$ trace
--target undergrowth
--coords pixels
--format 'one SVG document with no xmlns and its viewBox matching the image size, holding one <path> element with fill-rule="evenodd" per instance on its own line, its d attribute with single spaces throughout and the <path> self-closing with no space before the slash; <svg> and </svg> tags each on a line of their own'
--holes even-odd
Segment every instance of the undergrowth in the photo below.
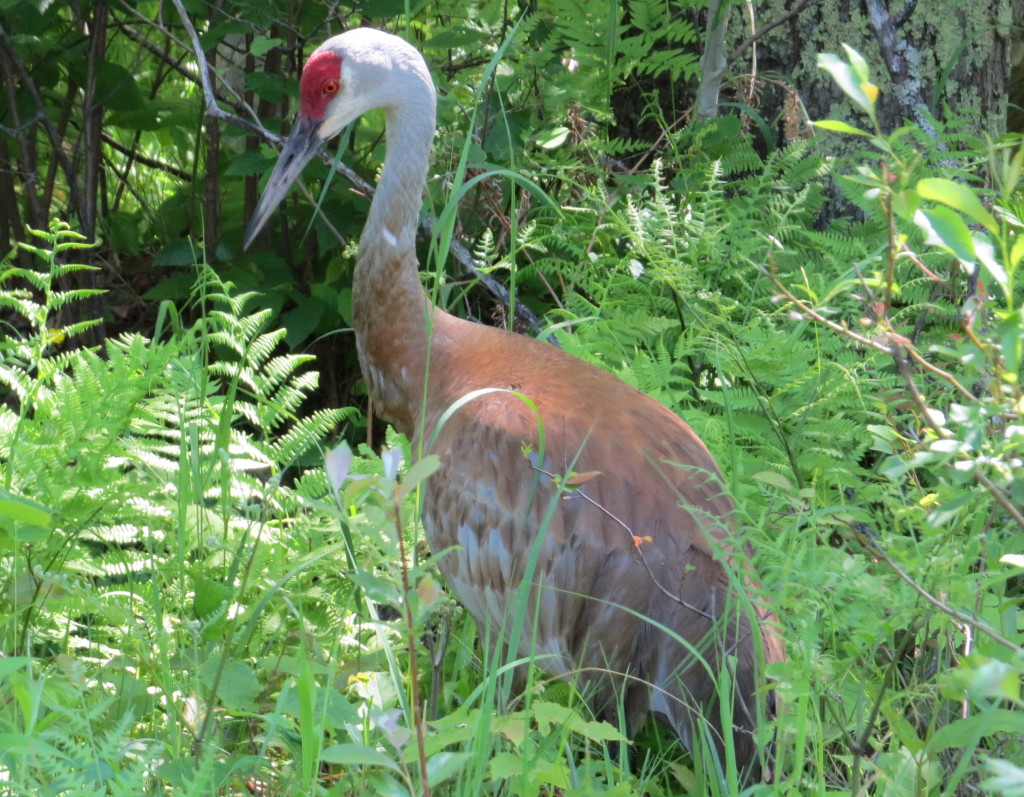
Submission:
<svg viewBox="0 0 1024 797">
<path fill-rule="evenodd" d="M 56 288 L 61 278 L 80 267 L 65 264 L 82 238 L 59 224 L 37 235 L 38 271 L 8 265 L 0 275 L 0 296 L 11 320 L 0 364 L 7 402 L 0 410 L 0 794 L 345 794 L 484 793 L 497 778 L 515 793 L 532 796 L 547 783 L 594 793 L 631 793 L 662 776 L 652 768 L 631 777 L 609 756 L 608 745 L 623 740 L 615 729 L 584 716 L 568 688 L 540 685 L 526 708 L 502 701 L 499 661 L 482 680 L 474 628 L 426 568 L 416 522 L 416 488 L 429 473 L 426 461 L 404 469 L 409 445 L 393 435 L 380 455 L 334 447 L 324 462 L 324 441 L 352 410 L 303 411 L 303 401 L 318 384 L 307 357 L 278 353 L 285 331 L 265 329 L 267 310 L 250 310 L 253 294 L 238 295 L 206 266 L 198 265 L 192 301 L 182 308 L 165 302 L 151 338 L 131 334 L 108 342 L 102 352 L 70 347 L 77 329 L 55 329 L 56 310 L 81 295 Z M 426 738 L 415 740 L 422 710 L 430 721 Z M 582 750 L 594 757 L 589 764 L 575 759 Z M 429 697 L 420 705 L 414 683 Z"/>
<path fill-rule="evenodd" d="M 949 150 L 952 139 L 932 140 L 919 129 L 857 131 L 842 123 L 821 123 L 823 129 L 858 133 L 874 148 L 837 183 L 857 212 L 816 230 L 828 167 L 803 143 L 759 157 L 741 140 L 732 157 L 714 158 L 687 170 L 683 195 L 669 190 L 658 167 L 648 176 L 643 194 L 591 207 L 589 273 L 572 272 L 579 289 L 564 298 L 565 347 L 604 366 L 672 407 L 698 431 L 726 471 L 757 570 L 786 631 L 788 661 L 774 670 L 781 705 L 772 793 L 1022 793 L 1024 751 L 1020 593 L 1024 522 L 1022 356 L 1020 166 L 1024 151 L 1016 139 Z M 841 85 L 871 85 L 856 54 L 844 68 L 865 73 Z M 873 104 L 865 94 L 862 106 L 872 120 Z M 985 167 L 992 185 L 980 184 Z"/>
<path fill-rule="evenodd" d="M 684 163 L 714 133 L 714 123 L 668 135 L 665 160 L 613 187 L 592 180 L 600 144 L 586 142 L 577 162 L 560 152 L 529 177 L 542 184 L 556 169 L 567 190 L 561 213 L 535 207 L 505 244 L 486 238 L 478 250 L 532 289 L 543 275 L 561 308 L 548 314 L 566 349 L 609 369 L 679 412 L 712 448 L 738 506 L 737 526 L 785 637 L 788 660 L 773 669 L 777 704 L 769 782 L 751 787 L 759 794 L 1024 794 L 1020 601 L 1024 562 L 1024 413 L 1020 142 L 934 141 L 914 127 L 891 133 L 826 121 L 821 128 L 861 136 L 870 150 L 838 174 L 804 143 L 759 156 L 745 139 Z M 97 352 L 73 347 L 84 326 L 59 328 L 60 310 L 86 295 L 65 285 L 80 238 L 57 224 L 32 249 L 38 269 L 4 264 L 0 284 L 5 329 L 0 356 L 0 794 L 552 794 L 716 794 L 724 790 L 652 725 L 624 756 L 616 729 L 591 719 L 569 685 L 534 678 L 523 701 L 506 701 L 503 681 L 511 662 L 487 661 L 473 624 L 443 592 L 417 530 L 417 488 L 430 471 L 392 434 L 382 452 L 352 451 L 331 439 L 353 411 L 304 409 L 318 382 L 309 357 L 282 354 L 285 331 L 268 328 L 269 312 L 200 265 L 189 302 L 162 305 L 151 335 L 122 335 Z M 825 62 L 873 123 L 873 93 L 866 65 L 852 54 Z M 859 213 L 816 228 L 831 177 Z"/>
</svg>

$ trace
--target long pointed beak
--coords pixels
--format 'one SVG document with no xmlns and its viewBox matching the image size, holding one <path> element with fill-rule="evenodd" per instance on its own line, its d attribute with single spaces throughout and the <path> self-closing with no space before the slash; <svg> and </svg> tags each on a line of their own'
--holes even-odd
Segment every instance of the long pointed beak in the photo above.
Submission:
<svg viewBox="0 0 1024 797">
<path fill-rule="evenodd" d="M 318 134 L 321 122 L 300 114 L 282 150 L 274 169 L 246 230 L 242 249 L 248 248 L 286 194 L 289 187 L 299 175 L 305 166 L 317 153 L 323 144 L 323 140 Z"/>
</svg>

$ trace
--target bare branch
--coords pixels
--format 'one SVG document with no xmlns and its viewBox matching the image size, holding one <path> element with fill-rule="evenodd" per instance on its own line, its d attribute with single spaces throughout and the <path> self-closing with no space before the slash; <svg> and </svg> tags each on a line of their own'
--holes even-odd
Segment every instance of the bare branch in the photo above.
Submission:
<svg viewBox="0 0 1024 797">
<path fill-rule="evenodd" d="M 903 27 L 915 10 L 917 4 L 917 0 L 906 0 L 905 4 L 903 8 L 896 17 L 894 21 L 894 27 L 898 29 Z"/>
<path fill-rule="evenodd" d="M 890 353 L 890 348 L 882 343 L 859 334 L 840 324 L 830 320 L 816 311 L 806 303 L 799 299 L 781 283 L 776 274 L 762 267 L 762 270 L 785 297 L 797 307 L 801 313 L 840 334 L 850 338 L 855 341 L 883 353 Z"/>
<path fill-rule="evenodd" d="M 928 107 L 921 92 L 920 76 L 912 74 L 911 65 L 906 57 L 907 43 L 898 41 L 896 30 L 907 20 L 914 9 L 915 3 L 911 2 L 905 5 L 899 16 L 894 19 L 883 0 L 864 0 L 869 24 L 879 45 L 879 50 L 891 78 L 894 93 L 906 107 L 910 109 L 914 119 L 932 140 L 938 142 L 940 149 L 945 149 L 927 113 Z"/>
<path fill-rule="evenodd" d="M 1005 490 L 994 483 L 979 469 L 975 469 L 973 474 L 975 479 L 989 490 L 993 497 L 1000 505 L 1014 520 L 1023 531 L 1024 529 L 1024 515 L 1005 493 Z"/>
<path fill-rule="evenodd" d="M 149 168 L 164 172 L 184 182 L 189 182 L 193 179 L 191 174 L 170 164 L 149 157 L 137 151 L 127 147 L 108 134 L 102 133 L 102 140 L 105 145 L 140 164 Z"/>
<path fill-rule="evenodd" d="M 16 71 L 22 82 L 23 88 L 29 93 L 40 115 L 38 119 L 46 132 L 51 146 L 51 154 L 60 164 L 62 170 L 66 176 L 71 206 L 77 210 L 81 208 L 80 191 L 75 171 L 65 155 L 64 139 L 54 126 L 46 110 L 46 106 L 39 94 L 34 81 L 12 46 L 8 35 L 0 24 L 0 47 L 6 60 Z M 16 104 L 12 103 L 11 107 L 16 109 Z M 16 128 L 21 125 L 16 123 Z"/>
<path fill-rule="evenodd" d="M 791 10 L 789 12 L 756 30 L 753 34 L 741 42 L 729 55 L 727 60 L 730 64 L 740 58 L 745 50 L 755 44 L 757 40 L 774 28 L 785 23 L 805 10 L 810 7 L 818 4 L 823 0 L 806 0 Z"/>
<path fill-rule="evenodd" d="M 633 546 L 641 563 L 657 589 L 672 601 L 712 621 L 716 619 L 712 615 L 685 601 L 661 584 L 653 572 L 645 557 L 641 547 L 643 540 L 638 543 L 638 538 L 628 524 L 594 499 L 587 495 L 581 486 L 570 492 L 566 493 L 563 497 L 576 494 L 581 497 L 620 526 L 626 533 L 629 539 L 629 544 Z M 530 464 L 534 470 L 552 479 L 556 479 L 560 477 L 540 467 Z"/>
</svg>

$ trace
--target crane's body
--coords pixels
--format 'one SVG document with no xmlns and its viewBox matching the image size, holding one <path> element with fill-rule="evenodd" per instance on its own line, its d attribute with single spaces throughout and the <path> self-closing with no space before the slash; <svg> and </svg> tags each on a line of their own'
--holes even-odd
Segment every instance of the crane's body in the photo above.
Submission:
<svg viewBox="0 0 1024 797">
<path fill-rule="evenodd" d="M 401 39 L 375 30 L 357 29 L 328 40 L 310 58 L 302 75 L 300 115 L 246 233 L 248 246 L 304 165 L 326 141 L 370 107 L 385 109 L 388 154 L 362 239 L 353 287 L 353 311 L 359 359 L 374 406 L 413 440 L 413 451 L 438 454 L 441 465 L 426 486 L 423 517 L 428 541 L 452 590 L 482 627 L 551 674 L 579 682 L 596 710 L 611 716 L 621 705 L 630 734 L 652 710 L 690 747 L 702 716 L 720 748 L 723 732 L 715 681 L 725 670 L 733 737 L 740 766 L 756 766 L 755 726 L 760 660 L 779 657 L 777 642 L 745 598 L 745 578 L 729 572 L 732 506 L 710 453 L 694 432 L 672 412 L 612 375 L 539 341 L 457 318 L 430 304 L 420 283 L 414 241 L 434 125 L 434 87 L 420 54 Z M 525 627 L 515 640 L 508 639 L 520 588 L 531 571 Z M 583 483 L 567 485 L 564 476 L 588 473 Z"/>
</svg>

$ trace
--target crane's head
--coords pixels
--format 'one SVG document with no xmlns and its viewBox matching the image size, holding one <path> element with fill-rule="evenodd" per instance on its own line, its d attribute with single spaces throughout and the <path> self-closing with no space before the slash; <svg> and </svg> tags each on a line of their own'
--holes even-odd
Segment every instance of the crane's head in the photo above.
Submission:
<svg viewBox="0 0 1024 797">
<path fill-rule="evenodd" d="M 392 109 L 407 104 L 411 88 L 428 86 L 431 103 L 433 99 L 433 84 L 419 52 L 399 37 L 369 28 L 358 28 L 333 37 L 317 48 L 307 60 L 300 79 L 300 107 L 295 123 L 247 228 L 243 246 L 248 248 L 304 167 L 320 150 L 324 144 L 366 111 L 376 108 Z"/>
</svg>

